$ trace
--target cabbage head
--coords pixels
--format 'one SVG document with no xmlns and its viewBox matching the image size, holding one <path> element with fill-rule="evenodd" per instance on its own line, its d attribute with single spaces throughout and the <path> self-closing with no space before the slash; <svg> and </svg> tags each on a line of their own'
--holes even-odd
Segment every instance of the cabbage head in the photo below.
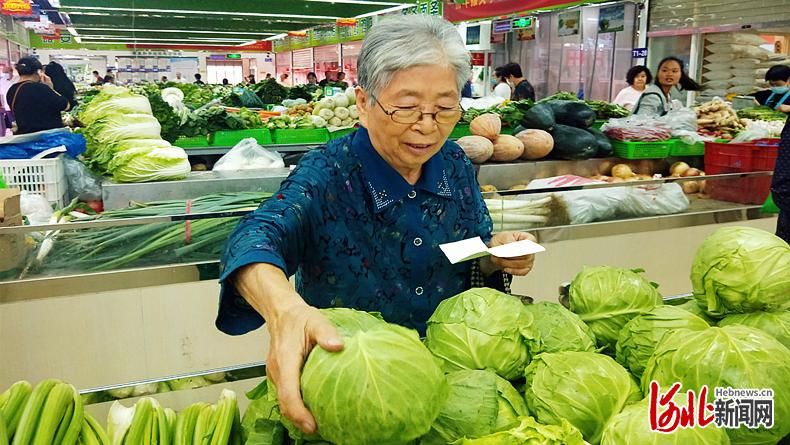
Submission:
<svg viewBox="0 0 790 445">
<path fill-rule="evenodd" d="M 601 445 L 621 445 L 628 444 L 651 445 L 729 445 L 730 441 L 725 429 L 719 428 L 712 424 L 702 428 L 698 427 L 692 428 L 679 428 L 671 433 L 654 432 L 650 430 L 649 415 L 649 399 L 647 398 L 638 403 L 627 406 L 621 413 L 617 415 L 607 424 L 602 436 Z M 683 391 L 675 396 L 675 403 L 680 407 L 687 407 L 686 393 Z"/>
<path fill-rule="evenodd" d="M 730 315 L 722 319 L 719 323 L 720 327 L 736 324 L 748 326 L 764 331 L 772 336 L 789 349 L 790 349 L 790 311 L 783 311 L 781 312 L 756 312 L 745 314 L 738 314 Z"/>
<path fill-rule="evenodd" d="M 681 391 L 692 390 L 699 391 L 704 384 L 709 388 L 709 402 L 713 403 L 715 388 L 759 389 L 770 388 L 774 389 L 774 425 L 772 429 L 749 429 L 745 427 L 726 430 L 733 444 L 775 444 L 790 431 L 790 392 L 786 390 L 790 381 L 790 351 L 774 338 L 758 329 L 740 325 L 713 327 L 700 331 L 681 329 L 667 333 L 659 343 L 653 355 L 649 360 L 642 378 L 642 389 L 648 389 L 654 379 L 664 391 L 676 382 L 682 383 Z"/>
<path fill-rule="evenodd" d="M 628 404 L 641 400 L 642 395 L 636 383 L 626 369 L 609 356 L 591 352 L 566 351 L 557 353 L 546 353 L 538 355 L 526 369 L 526 388 L 525 397 L 529 411 L 542 424 L 561 425 L 564 418 L 581 432 L 585 440 L 593 444 L 598 444 L 605 425 Z"/>
<path fill-rule="evenodd" d="M 606 348 L 607 353 L 614 353 L 620 330 L 631 318 L 651 310 L 663 302 L 661 295 L 651 283 L 637 272 L 621 268 L 602 266 L 600 267 L 585 267 L 572 281 L 569 294 L 570 310 L 580 316 L 583 321 L 589 325 L 594 333 L 599 347 Z"/>
<path fill-rule="evenodd" d="M 664 305 L 644 314 L 638 315 L 629 321 L 621 331 L 616 347 L 616 361 L 628 369 L 638 380 L 641 376 L 648 360 L 653 353 L 657 345 L 665 333 L 677 329 L 685 328 L 693 330 L 703 330 L 711 327 L 703 319 L 689 312 L 677 307 Z"/>
<path fill-rule="evenodd" d="M 437 361 L 420 341 L 417 332 L 395 325 L 377 322 L 372 325 L 357 322 L 350 328 L 338 327 L 345 344 L 341 352 L 328 352 L 319 347 L 313 349 L 306 360 L 301 377 L 301 386 L 304 402 L 315 418 L 321 438 L 337 445 L 401 445 L 426 434 L 438 416 L 447 396 L 448 388 L 445 377 Z"/>
<path fill-rule="evenodd" d="M 720 316 L 728 314 L 758 311 L 779 311 L 790 310 L 790 246 L 780 238 L 768 232 L 754 228 L 744 227 L 725 227 L 718 230 L 706 238 L 698 250 L 692 264 L 691 279 L 695 298 L 711 315 Z"/>
<path fill-rule="evenodd" d="M 126 139 L 161 139 L 161 127 L 157 119 L 149 114 L 113 114 L 97 120 L 90 126 L 85 129 L 84 134 L 88 145 L 89 153 L 91 154 L 105 144 L 114 144 Z"/>
<path fill-rule="evenodd" d="M 528 341 L 531 355 L 536 355 L 543 352 L 579 351 L 596 352 L 596 342 L 594 334 L 589 326 L 584 323 L 579 316 L 570 311 L 560 304 L 552 302 L 543 301 L 525 306 L 528 312 L 532 313 L 535 338 Z"/>
<path fill-rule="evenodd" d="M 512 425 L 511 429 L 475 439 L 463 439 L 452 443 L 452 445 L 587 445 L 580 432 L 566 420 L 562 419 L 560 425 L 544 425 L 539 423 L 532 417 L 526 416 L 520 418 L 517 424 Z"/>
<path fill-rule="evenodd" d="M 111 165 L 110 173 L 117 182 L 130 183 L 175 180 L 185 178 L 192 169 L 185 151 L 178 147 L 142 147 L 125 150 L 117 154 Z"/>
<path fill-rule="evenodd" d="M 480 437 L 506 429 L 518 421 L 518 417 L 527 415 L 527 408 L 524 400 L 511 384 L 490 370 L 462 370 L 447 374 L 446 378 L 449 386 L 449 396 L 430 432 L 420 440 L 420 445 L 444 445 L 459 439 Z"/>
<path fill-rule="evenodd" d="M 717 324 L 718 320 L 710 316 L 707 312 L 704 307 L 700 306 L 696 299 L 691 299 L 685 303 L 675 306 L 681 309 L 685 310 L 701 318 L 706 321 L 709 325 L 714 326 Z"/>
<path fill-rule="evenodd" d="M 79 115 L 79 122 L 85 126 L 90 126 L 98 120 L 114 114 L 120 115 L 133 114 L 145 114 L 152 115 L 151 105 L 146 97 L 128 92 L 119 94 L 103 96 L 104 93 L 100 93 L 97 97 L 84 107 L 83 111 Z"/>
<path fill-rule="evenodd" d="M 368 312 L 347 308 L 326 308 L 319 311 L 330 320 L 341 335 L 348 336 L 352 335 L 358 332 L 364 332 L 379 327 L 386 323 L 380 313 L 376 312 Z"/>
<path fill-rule="evenodd" d="M 426 344 L 433 354 L 443 360 L 445 372 L 466 369 L 491 369 L 505 379 L 513 380 L 523 375 L 523 371 L 529 359 L 528 340 L 532 338 L 532 317 L 519 298 L 488 288 L 473 288 L 441 302 L 427 323 L 427 331 Z"/>
</svg>

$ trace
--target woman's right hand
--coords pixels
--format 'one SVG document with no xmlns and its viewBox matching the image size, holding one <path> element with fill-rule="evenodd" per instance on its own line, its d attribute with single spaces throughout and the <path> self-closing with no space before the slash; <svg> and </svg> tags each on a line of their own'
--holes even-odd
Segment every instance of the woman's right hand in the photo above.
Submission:
<svg viewBox="0 0 790 445">
<path fill-rule="evenodd" d="M 271 317 L 267 323 L 271 339 L 267 362 L 267 374 L 276 387 L 281 414 L 290 420 L 302 431 L 309 434 L 315 433 L 317 429 L 316 422 L 302 400 L 300 382 L 301 369 L 311 350 L 317 345 L 327 351 L 337 352 L 343 349 L 342 338 L 332 323 L 317 309 L 302 302 L 280 311 L 277 316 Z"/>
<path fill-rule="evenodd" d="M 40 82 L 54 89 L 54 86 L 52 81 L 51 78 L 44 73 L 42 72 L 40 75 Z"/>
</svg>

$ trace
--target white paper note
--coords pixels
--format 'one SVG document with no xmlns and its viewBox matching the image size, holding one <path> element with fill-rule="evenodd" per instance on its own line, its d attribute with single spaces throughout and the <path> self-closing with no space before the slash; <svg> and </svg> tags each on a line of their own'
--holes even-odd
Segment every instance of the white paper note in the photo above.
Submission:
<svg viewBox="0 0 790 445">
<path fill-rule="evenodd" d="M 529 240 L 525 240 L 514 242 L 491 248 L 487 247 L 480 237 L 476 237 L 456 242 L 443 244 L 439 246 L 450 262 L 454 264 L 490 255 L 502 258 L 511 258 L 533 254 L 546 251 L 544 247 Z"/>
</svg>

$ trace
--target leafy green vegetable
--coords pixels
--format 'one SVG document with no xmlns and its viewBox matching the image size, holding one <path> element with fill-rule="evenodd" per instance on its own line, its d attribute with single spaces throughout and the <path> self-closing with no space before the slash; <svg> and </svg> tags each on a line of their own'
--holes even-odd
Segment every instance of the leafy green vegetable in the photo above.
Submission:
<svg viewBox="0 0 790 445">
<path fill-rule="evenodd" d="M 448 374 L 449 396 L 429 433 L 420 440 L 420 445 L 444 445 L 459 439 L 480 437 L 506 429 L 516 422 L 519 416 L 527 415 L 527 408 L 524 400 L 511 384 L 494 373 L 486 370 L 462 370 Z"/>
<path fill-rule="evenodd" d="M 661 296 L 653 285 L 635 271 L 619 268 L 603 266 L 599 267 L 585 267 L 572 281 L 569 294 L 570 310 L 577 314 L 591 327 L 599 346 L 607 349 L 609 353 L 614 353 L 620 331 L 625 324 L 637 315 L 645 313 L 663 303 Z"/>
<path fill-rule="evenodd" d="M 420 341 L 416 331 L 366 318 L 368 321 L 353 322 L 353 326 L 339 327 L 345 341 L 342 352 L 328 352 L 319 347 L 313 349 L 306 360 L 301 377 L 302 394 L 306 405 L 315 417 L 321 436 L 330 442 L 344 445 L 387 444 L 402 444 L 418 438 L 428 432 L 443 405 L 448 393 L 447 382 L 436 360 Z"/>
<path fill-rule="evenodd" d="M 771 311 L 790 310 L 790 246 L 780 238 L 766 231 L 747 227 L 723 227 L 706 238 L 698 249 L 692 265 L 691 278 L 694 295 L 700 305 L 704 306 L 710 314 L 716 316 L 762 310 Z"/>
<path fill-rule="evenodd" d="M 427 323 L 427 331 L 426 344 L 433 354 L 443 360 L 445 371 L 451 371 L 465 369 L 491 369 L 504 378 L 511 380 L 521 376 L 529 358 L 528 340 L 535 337 L 531 326 L 534 319 L 518 298 L 487 288 L 474 288 L 441 302 Z"/>
<path fill-rule="evenodd" d="M 737 112 L 739 118 L 768 121 L 783 121 L 787 119 L 787 115 L 772 108 L 767 106 L 759 106 L 742 109 Z"/>
<path fill-rule="evenodd" d="M 464 439 L 452 443 L 452 445 L 587 445 L 580 432 L 566 420 L 562 419 L 559 425 L 544 425 L 539 423 L 531 416 L 520 417 L 519 422 L 506 431 L 499 432 L 476 439 Z"/>
<path fill-rule="evenodd" d="M 703 319 L 689 312 L 675 306 L 659 306 L 654 309 L 631 319 L 621 330 L 616 347 L 616 358 L 617 362 L 629 369 L 635 377 L 640 378 L 643 372 L 648 360 L 653 353 L 656 346 L 666 332 L 683 328 L 694 330 L 702 330 L 711 327 Z"/>
<path fill-rule="evenodd" d="M 143 96 L 134 94 L 124 87 L 108 86 L 87 105 L 79 115 L 79 120 L 83 125 L 88 126 L 93 124 L 98 120 L 114 114 L 118 115 L 133 114 L 143 114 L 152 115 L 152 110 L 148 100 Z"/>
<path fill-rule="evenodd" d="M 597 101 L 589 100 L 584 102 L 595 112 L 597 119 L 604 120 L 608 120 L 614 118 L 622 118 L 630 115 L 630 111 L 624 107 L 619 105 L 603 101 Z"/>
<path fill-rule="evenodd" d="M 557 303 L 543 301 L 538 303 L 526 305 L 527 311 L 531 313 L 534 320 L 533 324 L 536 338 L 528 340 L 530 354 L 535 355 L 545 352 L 578 351 L 594 352 L 596 348 L 595 336 L 590 327 L 583 322 L 579 316 Z"/>
<path fill-rule="evenodd" d="M 608 423 L 602 435 L 601 445 L 621 445 L 625 444 L 654 445 L 729 445 L 730 441 L 725 429 L 719 428 L 712 425 L 707 427 L 677 428 L 673 433 L 664 433 L 651 431 L 648 419 L 649 405 L 649 399 L 646 398 L 640 402 L 628 406 Z M 688 404 L 684 392 L 677 395 L 675 401 L 676 405 L 685 408 Z"/>
<path fill-rule="evenodd" d="M 161 127 L 158 121 L 150 114 L 111 114 L 97 120 L 87 127 L 83 133 L 86 138 L 88 145 L 88 155 L 90 155 L 98 149 L 101 145 L 108 144 L 115 144 L 126 139 L 160 139 L 160 135 Z"/>
<path fill-rule="evenodd" d="M 727 316 L 719 322 L 719 326 L 722 327 L 737 324 L 752 327 L 763 331 L 769 334 L 775 338 L 790 350 L 790 311 L 772 312 L 764 312 L 760 311 L 746 314 L 736 314 Z"/>
<path fill-rule="evenodd" d="M 255 92 L 262 100 L 265 104 L 279 104 L 288 97 L 288 89 L 280 84 L 274 79 L 270 79 L 264 80 L 251 87 L 253 92 Z"/>
<path fill-rule="evenodd" d="M 139 91 L 146 96 L 150 104 L 150 109 L 154 117 L 159 121 L 161 128 L 161 137 L 172 144 L 180 135 L 181 118 L 175 111 L 172 106 L 167 103 L 163 98 L 157 85 L 153 84 L 145 84 L 139 88 Z"/>
<path fill-rule="evenodd" d="M 555 100 L 572 101 L 580 101 L 578 98 L 576 93 L 570 92 L 565 92 L 561 91 L 551 96 L 545 98 L 538 101 L 539 104 Z"/>
<path fill-rule="evenodd" d="M 709 325 L 714 326 L 717 324 L 717 320 L 713 318 L 706 312 L 704 308 L 699 305 L 695 298 L 691 300 L 675 307 L 679 308 L 687 311 L 701 318 L 706 321 Z"/>
<path fill-rule="evenodd" d="M 281 415 L 276 397 L 269 389 L 269 381 L 265 379 L 257 387 L 247 393 L 247 397 L 252 401 L 247 408 L 242 419 L 242 440 L 245 445 L 284 445 L 287 434 L 284 427 L 280 421 Z"/>
<path fill-rule="evenodd" d="M 546 353 L 538 355 L 527 368 L 525 372 L 527 383 L 525 397 L 530 412 L 541 423 L 556 425 L 562 425 L 563 418 L 579 429 L 586 440 L 593 444 L 599 443 L 604 428 L 611 418 L 618 414 L 626 405 L 642 399 L 642 395 L 634 380 L 625 369 L 608 356 L 590 352 L 567 351 L 556 353 Z"/>
<path fill-rule="evenodd" d="M 192 170 L 186 153 L 181 149 L 175 147 L 157 148 L 139 147 L 123 151 L 123 161 L 115 164 L 111 172 L 115 180 L 119 182 L 144 182 L 183 179 Z"/>
<path fill-rule="evenodd" d="M 772 388 L 774 392 L 774 425 L 770 430 L 762 426 L 757 429 L 751 429 L 744 425 L 740 428 L 726 430 L 733 444 L 775 444 L 790 432 L 790 393 L 786 390 L 790 377 L 790 351 L 774 338 L 760 330 L 740 325 L 730 325 L 722 328 L 714 327 L 699 331 L 680 329 L 669 332 L 663 337 L 647 364 L 642 380 L 642 389 L 648 389 L 651 381 L 655 380 L 664 391 L 676 382 L 680 382 L 683 390 L 700 390 L 705 384 L 708 388 L 708 402 L 713 403 L 715 388 Z"/>
</svg>

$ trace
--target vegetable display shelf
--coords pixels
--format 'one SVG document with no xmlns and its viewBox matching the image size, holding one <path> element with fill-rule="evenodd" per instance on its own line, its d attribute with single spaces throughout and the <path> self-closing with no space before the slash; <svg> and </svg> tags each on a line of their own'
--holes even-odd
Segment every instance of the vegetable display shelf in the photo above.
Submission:
<svg viewBox="0 0 790 445">
<path fill-rule="evenodd" d="M 259 129 L 236 130 L 226 131 L 218 131 L 209 135 L 209 145 L 214 146 L 234 146 L 246 138 L 253 138 L 261 145 L 269 145 L 273 143 L 270 130 L 264 128 Z"/>
<path fill-rule="evenodd" d="M 172 145 L 183 148 L 208 147 L 209 145 L 208 137 L 201 135 L 200 136 L 188 137 L 181 137 L 176 140 Z"/>
<path fill-rule="evenodd" d="M 684 142 L 680 139 L 673 139 L 673 144 L 670 148 L 669 152 L 669 156 L 681 157 L 690 156 L 700 156 L 704 155 L 705 151 L 705 146 L 704 141 L 696 144 L 688 144 Z"/>
<path fill-rule="evenodd" d="M 275 144 L 284 144 L 325 143 L 329 141 L 329 133 L 327 129 L 323 128 L 319 128 L 317 129 L 278 129 L 274 131 L 274 138 Z"/>
<path fill-rule="evenodd" d="M 632 160 L 643 159 L 662 159 L 668 157 L 671 149 L 675 143 L 672 139 L 666 141 L 652 142 L 632 142 L 611 140 L 611 144 L 614 150 L 615 155 L 620 158 Z"/>
<path fill-rule="evenodd" d="M 330 139 L 336 139 L 341 138 L 352 133 L 356 131 L 356 128 L 346 128 L 338 130 L 329 132 Z"/>
</svg>

